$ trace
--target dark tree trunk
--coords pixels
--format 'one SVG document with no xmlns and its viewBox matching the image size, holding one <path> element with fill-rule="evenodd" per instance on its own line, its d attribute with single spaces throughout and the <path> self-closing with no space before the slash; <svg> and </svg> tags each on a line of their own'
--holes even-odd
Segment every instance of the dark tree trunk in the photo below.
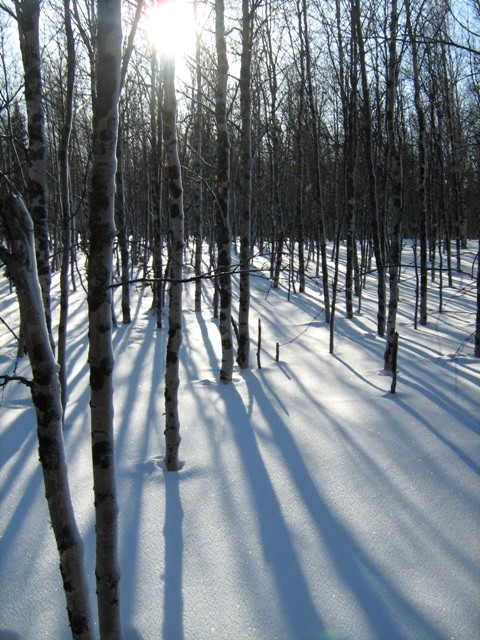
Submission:
<svg viewBox="0 0 480 640">
<path fill-rule="evenodd" d="M 355 0 L 356 33 L 358 42 L 363 100 L 363 123 L 366 142 L 365 146 L 368 175 L 368 192 L 373 241 L 373 247 L 377 269 L 377 292 L 378 300 L 377 323 L 377 332 L 379 336 L 384 336 L 385 332 L 386 312 L 386 302 L 385 265 L 383 251 L 383 244 L 381 236 L 380 211 L 377 193 L 377 180 L 374 162 L 371 105 L 363 35 L 360 14 L 360 0 Z"/>
<path fill-rule="evenodd" d="M 73 103 L 75 68 L 75 46 L 70 13 L 70 0 L 64 0 L 64 15 L 67 49 L 67 80 L 65 110 L 65 118 L 61 134 L 59 159 L 61 191 L 63 241 L 60 280 L 60 314 L 58 332 L 58 353 L 59 377 L 61 389 L 62 411 L 63 419 L 65 415 L 67 399 L 66 353 L 67 335 L 67 327 L 69 307 L 69 273 L 71 254 L 72 223 L 69 166 L 69 152 L 73 113 Z"/>
<path fill-rule="evenodd" d="M 239 332 L 237 361 L 241 369 L 246 369 L 249 365 L 250 339 L 249 324 L 250 300 L 250 288 L 251 228 L 252 177 L 251 108 L 251 86 L 252 32 L 253 10 L 250 6 L 250 0 L 242 0 L 242 47 L 240 77 L 241 125 L 241 183 L 240 212 L 241 217 L 240 226 L 240 284 L 239 307 Z"/>
<path fill-rule="evenodd" d="M 217 263 L 220 305 L 220 315 L 219 324 L 222 348 L 222 362 L 220 374 L 220 381 L 227 384 L 232 381 L 233 365 L 233 348 L 231 328 L 231 309 L 232 301 L 231 270 L 231 239 L 229 213 L 230 165 L 230 144 L 227 120 L 226 102 L 227 96 L 228 65 L 225 36 L 224 11 L 224 0 L 215 0 L 217 67 L 217 89 L 215 110 L 217 130 L 217 169 L 216 190 L 217 234 L 218 258 Z"/>
<path fill-rule="evenodd" d="M 389 188 L 388 205 L 390 232 L 389 276 L 390 295 L 388 309 L 386 348 L 384 356 L 384 366 L 386 371 L 392 371 L 395 346 L 396 321 L 399 297 L 399 283 L 401 251 L 402 197 L 402 174 L 400 153 L 395 140 L 395 111 L 397 80 L 397 50 L 396 45 L 398 21 L 397 0 L 392 0 L 387 84 L 387 111 L 386 116 L 389 165 Z"/>
</svg>

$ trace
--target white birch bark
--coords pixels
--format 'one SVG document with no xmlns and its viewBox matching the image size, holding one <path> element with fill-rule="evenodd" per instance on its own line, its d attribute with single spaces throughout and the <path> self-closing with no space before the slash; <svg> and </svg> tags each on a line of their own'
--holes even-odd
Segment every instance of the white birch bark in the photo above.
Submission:
<svg viewBox="0 0 480 640">
<path fill-rule="evenodd" d="M 52 348 L 54 348 L 54 341 L 52 331 L 50 292 L 51 281 L 48 218 L 48 198 L 46 172 L 47 168 L 46 142 L 39 31 L 40 9 L 40 0 L 16 0 L 15 4 L 19 30 L 19 35 L 25 80 L 25 99 L 28 123 L 28 186 L 29 208 L 34 224 L 36 259 L 46 317 L 47 328 Z"/>
<path fill-rule="evenodd" d="M 119 596 L 120 573 L 117 556 L 117 505 L 114 457 L 113 408 L 113 374 L 114 362 L 112 344 L 111 284 L 113 259 L 115 178 L 122 35 L 121 28 L 121 0 L 104 0 L 98 3 L 98 27 L 96 77 L 96 95 L 93 107 L 93 158 L 89 228 L 90 232 L 90 251 L 88 271 L 89 341 L 91 429 L 96 525 L 96 573 L 100 636 L 102 640 L 122 638 Z"/>
<path fill-rule="evenodd" d="M 83 556 L 83 545 L 76 523 L 70 495 L 62 431 L 62 406 L 57 367 L 48 334 L 42 296 L 36 266 L 32 220 L 20 197 L 12 195 L 0 207 L 0 212 L 9 242 L 10 252 L 0 245 L 0 258 L 6 265 L 8 274 L 14 281 L 18 297 L 23 329 L 23 335 L 33 374 L 31 389 L 36 412 L 39 453 L 50 517 L 60 558 L 60 569 L 62 576 L 72 637 L 79 640 L 88 640 L 93 637 L 92 624 Z"/>
<path fill-rule="evenodd" d="M 171 236 L 170 269 L 171 284 L 169 298 L 169 318 L 165 378 L 165 441 L 166 447 L 165 462 L 168 471 L 178 471 L 178 451 L 180 443 L 180 424 L 178 410 L 178 402 L 180 351 L 182 340 L 182 287 L 184 236 L 184 219 L 182 177 L 178 149 L 176 119 L 177 107 L 175 91 L 175 62 L 173 56 L 168 56 L 165 61 L 164 89 L 163 132 L 165 155 L 165 164 L 169 188 L 170 204 L 170 230 Z"/>
</svg>

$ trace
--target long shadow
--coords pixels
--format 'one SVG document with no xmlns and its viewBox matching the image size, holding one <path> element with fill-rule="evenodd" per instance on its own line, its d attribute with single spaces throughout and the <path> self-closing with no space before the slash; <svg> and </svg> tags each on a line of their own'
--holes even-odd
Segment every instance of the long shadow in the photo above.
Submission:
<svg viewBox="0 0 480 640">
<path fill-rule="evenodd" d="M 127 501 L 121 510 L 123 544 L 121 550 L 122 582 L 122 609 L 126 623 L 131 623 L 135 607 L 135 596 L 138 585 L 139 553 L 140 553 L 142 512 L 144 512 L 144 490 L 146 478 L 141 468 L 145 463 L 152 440 L 157 441 L 159 429 L 157 422 L 160 413 L 157 409 L 163 371 L 163 358 L 165 343 L 165 332 L 156 329 L 154 319 L 149 317 L 147 326 L 143 327 L 144 335 L 131 376 L 128 382 L 129 386 L 121 416 L 116 443 L 116 454 L 120 476 L 126 474 L 123 470 L 125 461 L 134 466 L 128 472 L 128 489 L 124 488 Z M 150 388 L 147 414 L 133 420 L 135 413 L 135 399 L 137 386 L 140 382 L 144 388 Z M 142 380 L 143 369 L 142 364 L 144 358 L 150 359 L 150 349 L 153 349 L 152 361 L 153 367 Z M 135 457 L 133 461 L 129 455 L 130 441 L 135 443 Z M 129 356 L 123 354 L 120 358 Z"/>
<path fill-rule="evenodd" d="M 424 385 L 410 379 L 401 380 L 402 384 L 413 389 L 417 393 L 429 400 L 436 406 L 452 416 L 455 420 L 459 420 L 459 408 L 462 404 L 461 401 L 452 402 L 445 393 L 445 390 L 434 387 L 432 383 L 434 379 L 429 371 L 425 371 L 423 378 L 426 384 Z M 475 434 L 480 435 L 480 420 L 468 414 L 466 408 L 462 407 L 461 412 L 462 417 L 461 420 L 462 425 L 469 429 Z"/>
<path fill-rule="evenodd" d="M 11 466 L 10 471 L 6 473 L 0 484 L 0 499 L 1 503 L 11 488 L 16 478 L 21 477 L 23 468 L 28 462 L 38 444 L 38 440 L 36 434 L 36 417 L 33 407 L 17 412 L 15 418 L 4 432 L 0 452 L 0 470 L 15 455 L 17 456 L 15 462 Z"/>
<path fill-rule="evenodd" d="M 290 630 L 284 635 L 299 640 L 320 636 L 325 630 L 325 626 L 316 609 L 289 532 L 283 517 L 280 505 L 266 467 L 259 450 L 251 423 L 242 399 L 232 384 L 221 394 L 230 423 L 235 426 L 234 437 L 243 462 L 255 507 L 259 525 L 264 554 L 271 567 L 276 584 L 286 624 Z"/>
<path fill-rule="evenodd" d="M 213 346 L 211 340 L 205 321 L 204 317 L 198 312 L 197 317 L 198 323 L 202 334 L 203 344 L 206 349 L 210 365 L 212 370 L 215 374 L 217 378 L 219 373 L 220 367 L 219 360 L 216 354 Z M 219 339 L 220 342 L 220 336 Z"/>
<path fill-rule="evenodd" d="M 456 445 L 446 437 L 429 422 L 423 415 L 419 413 L 408 404 L 401 399 L 398 395 L 394 400 L 406 412 L 413 416 L 418 422 L 422 424 L 441 442 L 447 446 L 465 464 L 476 474 L 480 476 L 480 465 L 473 460 L 463 451 Z M 410 381 L 403 383 L 418 390 L 426 396 L 425 391 L 415 384 Z M 444 409 L 453 415 L 454 415 L 449 407 Z M 438 399 L 434 401 L 438 403 Z M 467 426 L 464 422 L 461 423 Z"/>
<path fill-rule="evenodd" d="M 455 377 L 455 383 L 457 388 L 459 382 L 464 381 L 468 382 L 474 385 L 480 385 L 480 371 L 478 367 L 478 359 L 474 359 L 473 354 L 470 359 L 468 356 L 451 356 L 450 358 L 442 360 L 436 360 L 435 363 L 438 366 L 443 367 Z"/>
<path fill-rule="evenodd" d="M 303 498 L 304 503 L 324 540 L 339 575 L 358 603 L 369 622 L 372 633 L 371 639 L 386 640 L 402 640 L 406 637 L 404 631 L 398 627 L 399 614 L 411 627 L 415 627 L 418 637 L 435 639 L 442 638 L 442 633 L 415 608 L 398 590 L 387 576 L 383 574 L 373 561 L 361 548 L 351 533 L 330 510 L 311 477 L 295 441 L 281 417 L 272 406 L 260 382 L 252 372 L 248 372 L 245 376 L 249 393 L 254 396 L 272 431 L 273 440 L 283 457 L 286 467 Z"/>
<path fill-rule="evenodd" d="M 367 384 L 380 393 L 384 393 L 385 389 L 378 386 L 373 383 L 357 371 L 343 359 L 339 356 L 333 353 L 333 358 L 344 366 L 353 374 L 363 382 Z"/>
<path fill-rule="evenodd" d="M 74 340 L 68 341 L 66 359 L 67 364 L 68 386 L 69 396 L 71 395 L 71 391 L 76 388 L 77 384 L 88 377 L 89 369 L 87 360 L 88 346 L 88 340 L 87 336 L 80 336 Z M 73 362 L 80 355 L 85 358 L 81 368 L 73 376 Z"/>
<path fill-rule="evenodd" d="M 165 472 L 165 520 L 163 529 L 165 554 L 164 565 L 164 608 L 162 638 L 170 640 L 184 640 L 183 616 L 184 608 L 182 588 L 183 570 L 183 521 L 184 515 L 180 495 L 180 478 L 179 473 Z"/>
<path fill-rule="evenodd" d="M 18 505 L 15 512 L 10 519 L 2 533 L 0 540 L 0 558 L 6 558 L 10 552 L 10 548 L 16 544 L 16 533 L 21 530 L 28 518 L 32 509 L 35 508 L 35 504 L 38 495 L 44 487 L 42 472 L 39 465 L 33 472 L 29 480 L 26 484 L 21 497 L 18 501 Z"/>
<path fill-rule="evenodd" d="M 391 495 L 395 505 L 399 508 L 396 512 L 397 530 L 402 526 L 402 512 L 408 514 L 404 528 L 410 539 L 409 545 L 413 549 L 420 539 L 428 548 L 430 540 L 436 540 L 436 546 L 442 545 L 449 557 L 463 566 L 463 570 L 471 575 L 474 583 L 477 579 L 477 574 L 469 556 L 463 548 L 456 547 L 426 516 L 425 512 L 420 509 L 408 493 L 406 494 L 387 478 L 384 469 L 375 458 L 366 446 L 362 446 L 352 435 L 350 430 L 332 417 L 335 422 L 335 429 L 345 442 L 347 454 L 350 456 L 352 469 L 355 473 L 359 462 L 363 471 L 366 483 L 373 488 L 380 486 L 385 487 L 388 483 L 388 491 Z M 396 425 L 396 434 L 401 435 L 403 426 L 401 422 Z M 418 449 L 422 458 L 426 460 L 429 456 L 425 450 Z M 478 505 L 468 497 L 472 504 L 472 512 L 478 511 Z M 436 469 L 435 473 L 440 477 L 442 473 L 441 469 Z M 452 481 L 445 478 L 445 483 L 453 486 Z M 434 461 L 428 463 L 429 468 L 434 468 Z M 412 521 L 416 523 L 414 530 L 409 525 Z M 387 462 L 386 458 L 382 456 L 382 463 Z M 396 464 L 393 459 L 390 464 Z M 410 439 L 408 443 L 411 446 Z"/>
<path fill-rule="evenodd" d="M 124 459 L 125 442 L 130 431 L 134 426 L 131 417 L 137 404 L 136 399 L 140 387 L 144 389 L 146 385 L 153 385 L 152 374 L 146 375 L 143 364 L 152 348 L 157 352 L 157 344 L 161 352 L 160 346 L 165 342 L 165 332 L 156 330 L 153 318 L 149 318 L 145 326 L 135 328 L 138 333 L 138 337 L 129 338 L 135 343 L 140 342 L 135 349 L 135 363 L 130 366 L 130 375 L 127 382 L 122 380 L 121 385 L 129 384 L 121 414 L 121 421 L 118 425 L 115 450 L 119 460 Z M 119 363 L 122 359 L 129 358 L 126 348 L 130 341 L 126 340 L 118 343 L 115 356 Z M 157 362 L 153 362 L 154 371 L 158 371 Z"/>
<path fill-rule="evenodd" d="M 15 632 L 1 628 L 0 629 L 0 640 L 21 640 L 20 636 Z"/>
</svg>

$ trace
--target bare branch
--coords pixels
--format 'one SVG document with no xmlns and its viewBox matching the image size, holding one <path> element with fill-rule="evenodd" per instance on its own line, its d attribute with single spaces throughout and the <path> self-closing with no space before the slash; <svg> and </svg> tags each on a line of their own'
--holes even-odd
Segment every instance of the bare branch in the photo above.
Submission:
<svg viewBox="0 0 480 640">
<path fill-rule="evenodd" d="M 7 375 L 0 375 L 0 388 L 6 387 L 9 383 L 14 381 L 19 382 L 30 388 L 34 387 L 33 386 L 33 380 L 26 378 L 22 376 L 14 375 L 11 376 Z"/>
</svg>

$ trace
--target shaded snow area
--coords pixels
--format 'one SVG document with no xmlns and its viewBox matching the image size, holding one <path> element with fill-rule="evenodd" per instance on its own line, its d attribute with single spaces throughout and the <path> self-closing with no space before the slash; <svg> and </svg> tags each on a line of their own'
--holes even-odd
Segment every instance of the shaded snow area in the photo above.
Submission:
<svg viewBox="0 0 480 640">
<path fill-rule="evenodd" d="M 193 284 L 185 285 L 180 401 L 182 470 L 168 474 L 163 467 L 163 379 L 167 329 L 156 330 L 150 288 L 132 287 L 132 324 L 114 330 L 115 367 L 116 453 L 120 514 L 121 597 L 126 640 L 475 640 L 480 638 L 480 482 L 480 361 L 472 356 L 476 304 L 472 265 L 477 246 L 473 242 L 463 256 L 464 273 L 454 273 L 454 287 L 444 290 L 444 312 L 438 313 L 438 281 L 430 284 L 428 326 L 413 330 L 415 276 L 412 269 L 404 268 L 399 311 L 399 376 L 396 396 L 390 393 L 391 378 L 383 373 L 384 340 L 376 335 L 375 279 L 371 275 L 363 294 L 361 310 L 351 321 L 344 318 L 343 291 L 339 295 L 334 356 L 329 355 L 319 279 L 309 278 L 306 293 L 287 295 L 286 281 L 275 291 L 265 272 L 252 276 L 252 370 L 236 371 L 232 386 L 219 384 L 220 336 L 211 312 L 212 284 L 204 282 L 203 313 L 193 312 Z M 34 414 L 27 388 L 13 382 L 1 395 L 0 524 L 0 636 L 2 640 L 68 639 L 69 631 L 54 539 L 50 527 L 38 458 Z M 85 543 L 92 603 L 94 599 L 94 520 L 89 428 L 86 298 L 80 285 L 72 295 L 68 336 L 69 394 L 65 439 L 75 511 Z M 16 342 L 4 324 L 0 324 L 0 374 L 30 375 L 26 360 L 16 361 Z M 0 279 L 0 317 L 18 333 L 17 303 L 3 275 Z M 262 321 L 262 369 L 256 367 L 257 319 Z M 410 248 L 404 249 L 404 263 L 413 262 Z M 275 361 L 275 343 L 281 343 L 279 363 Z"/>
</svg>

